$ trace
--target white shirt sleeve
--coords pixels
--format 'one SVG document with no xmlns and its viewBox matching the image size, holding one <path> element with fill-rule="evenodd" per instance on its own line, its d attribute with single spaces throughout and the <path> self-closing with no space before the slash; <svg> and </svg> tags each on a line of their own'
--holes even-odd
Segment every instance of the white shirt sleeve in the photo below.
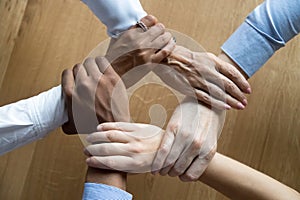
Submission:
<svg viewBox="0 0 300 200">
<path fill-rule="evenodd" d="M 82 0 L 93 12 L 103 24 L 105 24 L 107 28 L 108 35 L 112 37 L 117 37 L 121 33 L 129 28 L 133 25 L 138 21 L 147 15 L 147 14 L 142 7 L 139 0 Z"/>
<path fill-rule="evenodd" d="M 61 86 L 59 86 L 42 93 L 37 96 L 8 105 L 0 107 L 0 155 L 31 142 L 44 137 L 51 131 L 59 127 L 66 122 L 67 122 L 68 118 Z M 148 14 L 143 9 L 139 1 L 140 0 L 83 0 L 100 20 L 107 26 L 108 34 L 113 37 L 117 37 L 122 32 L 126 30 Z"/>
<path fill-rule="evenodd" d="M 58 86 L 51 89 L 36 96 L 7 105 L 0 108 L 0 155 L 31 142 L 44 137 L 51 131 L 59 127 L 67 121 L 68 119 L 65 103 L 61 86 Z"/>
</svg>

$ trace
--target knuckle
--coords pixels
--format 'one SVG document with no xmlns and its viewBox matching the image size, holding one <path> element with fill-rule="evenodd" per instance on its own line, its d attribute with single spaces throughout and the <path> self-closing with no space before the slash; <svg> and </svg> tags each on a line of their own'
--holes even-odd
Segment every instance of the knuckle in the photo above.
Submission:
<svg viewBox="0 0 300 200">
<path fill-rule="evenodd" d="M 221 90 L 215 90 L 210 92 L 214 94 L 213 95 L 219 98 L 224 98 L 225 96 L 225 92 Z"/>
<path fill-rule="evenodd" d="M 228 90 L 233 91 L 235 91 L 235 85 L 229 82 L 228 83 L 228 88 L 227 86 Z"/>
<path fill-rule="evenodd" d="M 169 151 L 168 149 L 169 149 L 167 145 L 163 145 L 159 150 L 160 154 L 165 155 L 166 155 L 170 152 Z"/>
<path fill-rule="evenodd" d="M 169 51 L 168 51 L 164 49 L 163 49 L 160 51 L 163 57 L 167 57 L 169 55 Z"/>
<path fill-rule="evenodd" d="M 188 131 L 184 131 L 183 133 L 182 131 L 182 138 L 185 140 L 189 139 L 192 135 L 192 133 Z"/>
<path fill-rule="evenodd" d="M 178 131 L 179 127 L 180 126 L 176 123 L 170 123 L 168 129 L 169 127 L 169 129 L 172 133 L 176 133 Z"/>
<path fill-rule="evenodd" d="M 113 141 L 116 136 L 116 133 L 114 132 L 108 132 L 107 134 L 107 138 L 109 141 Z"/>
<path fill-rule="evenodd" d="M 239 77 L 238 76 L 238 75 L 234 69 L 231 68 L 227 70 L 228 73 L 230 77 L 235 78 Z"/>
<path fill-rule="evenodd" d="M 199 150 L 202 146 L 203 142 L 201 141 L 203 140 L 197 139 L 192 142 L 192 146 L 194 150 Z"/>
</svg>

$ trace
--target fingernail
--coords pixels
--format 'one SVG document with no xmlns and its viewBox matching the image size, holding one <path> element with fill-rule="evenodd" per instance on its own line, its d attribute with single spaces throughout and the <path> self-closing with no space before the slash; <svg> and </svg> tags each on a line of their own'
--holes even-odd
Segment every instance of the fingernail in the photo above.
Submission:
<svg viewBox="0 0 300 200">
<path fill-rule="evenodd" d="M 249 104 L 248 103 L 247 99 L 244 99 L 242 102 L 245 106 Z"/>
<path fill-rule="evenodd" d="M 232 107 L 230 105 L 226 104 L 225 107 L 226 110 L 230 110 Z"/>
<path fill-rule="evenodd" d="M 237 105 L 238 109 L 244 109 L 246 107 L 241 103 L 239 102 Z"/>
<path fill-rule="evenodd" d="M 251 95 L 252 91 L 250 87 L 248 88 L 246 89 L 248 90 L 246 90 L 249 95 L 250 93 Z"/>
</svg>

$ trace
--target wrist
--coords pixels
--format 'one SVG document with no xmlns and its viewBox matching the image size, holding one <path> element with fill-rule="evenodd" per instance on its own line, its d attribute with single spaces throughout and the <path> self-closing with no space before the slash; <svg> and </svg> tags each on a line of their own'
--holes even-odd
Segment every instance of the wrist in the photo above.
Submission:
<svg viewBox="0 0 300 200">
<path fill-rule="evenodd" d="M 218 56 L 220 59 L 234 66 L 245 78 L 245 79 L 249 79 L 248 75 L 232 60 L 229 56 L 222 51 Z"/>
<path fill-rule="evenodd" d="M 126 190 L 126 187 L 127 173 L 123 172 L 116 171 L 110 170 L 100 169 L 89 167 L 88 168 L 88 169 L 86 177 L 86 182 L 103 184 L 113 186 L 119 188 L 123 190 Z"/>
</svg>

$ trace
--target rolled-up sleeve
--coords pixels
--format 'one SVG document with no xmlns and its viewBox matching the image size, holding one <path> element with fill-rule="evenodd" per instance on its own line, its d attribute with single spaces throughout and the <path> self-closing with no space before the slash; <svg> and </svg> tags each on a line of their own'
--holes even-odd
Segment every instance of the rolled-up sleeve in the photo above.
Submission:
<svg viewBox="0 0 300 200">
<path fill-rule="evenodd" d="M 129 28 L 133 25 L 139 20 L 148 14 L 144 10 L 139 0 L 82 0 L 93 12 L 103 24 L 105 24 L 107 28 L 108 35 L 112 37 L 117 37 L 121 33 Z"/>
<path fill-rule="evenodd" d="M 274 53 L 300 32 L 300 0 L 267 0 L 259 6 L 251 13 L 247 17 L 245 21 L 229 38 L 223 45 L 221 48 L 229 57 L 237 63 L 246 74 L 250 77 L 263 66 Z"/>
</svg>

